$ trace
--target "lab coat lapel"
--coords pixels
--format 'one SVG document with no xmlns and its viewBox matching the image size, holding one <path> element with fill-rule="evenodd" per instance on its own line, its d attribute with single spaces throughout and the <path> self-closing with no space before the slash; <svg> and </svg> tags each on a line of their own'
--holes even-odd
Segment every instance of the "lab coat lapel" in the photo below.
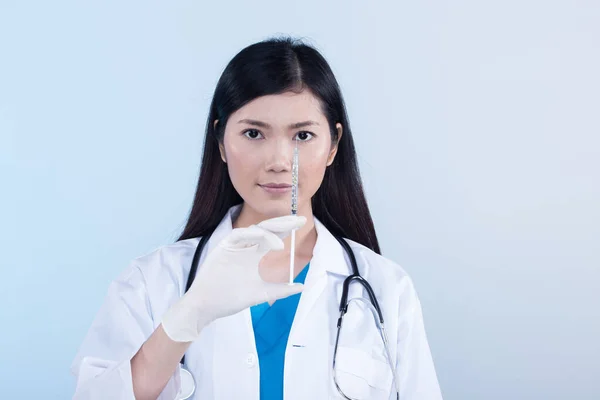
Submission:
<svg viewBox="0 0 600 400">
<path fill-rule="evenodd" d="M 284 399 L 289 400 L 319 399 L 328 398 L 332 388 L 331 369 L 331 350 L 336 326 L 339 303 L 339 297 L 333 285 L 339 286 L 341 279 L 340 275 L 347 276 L 349 272 L 344 256 L 343 248 L 321 222 L 315 218 L 315 226 L 317 230 L 317 241 L 313 252 L 313 256 L 288 341 L 286 351 L 284 373 Z"/>
<path fill-rule="evenodd" d="M 305 282 L 304 287 L 298 307 L 292 328 L 292 333 L 295 324 L 301 324 L 303 320 L 307 317 L 327 286 L 327 272 L 345 275 L 349 275 L 349 269 L 343 249 L 336 239 L 322 223 L 315 216 L 314 221 L 317 232 L 317 240 L 313 251 L 313 255 Z"/>
</svg>

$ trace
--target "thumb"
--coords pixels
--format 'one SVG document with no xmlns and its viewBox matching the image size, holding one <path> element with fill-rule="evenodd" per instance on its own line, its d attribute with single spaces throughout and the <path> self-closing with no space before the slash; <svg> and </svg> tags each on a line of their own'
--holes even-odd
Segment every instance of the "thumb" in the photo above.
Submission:
<svg viewBox="0 0 600 400">
<path fill-rule="evenodd" d="M 285 298 L 295 294 L 301 293 L 303 291 L 304 285 L 299 283 L 290 284 L 274 283 L 265 283 L 265 295 L 267 298 L 266 302 L 273 302 L 277 300 Z"/>
</svg>

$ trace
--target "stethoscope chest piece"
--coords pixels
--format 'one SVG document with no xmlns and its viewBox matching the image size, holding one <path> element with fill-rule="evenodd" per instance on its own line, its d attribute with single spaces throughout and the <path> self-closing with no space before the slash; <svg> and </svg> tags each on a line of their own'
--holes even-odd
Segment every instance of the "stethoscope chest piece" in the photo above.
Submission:
<svg viewBox="0 0 600 400">
<path fill-rule="evenodd" d="M 181 389 L 179 394 L 176 400 L 182 400 L 189 399 L 193 394 L 195 390 L 195 382 L 193 377 L 191 373 L 185 368 L 181 368 L 180 379 L 181 377 Z"/>
</svg>

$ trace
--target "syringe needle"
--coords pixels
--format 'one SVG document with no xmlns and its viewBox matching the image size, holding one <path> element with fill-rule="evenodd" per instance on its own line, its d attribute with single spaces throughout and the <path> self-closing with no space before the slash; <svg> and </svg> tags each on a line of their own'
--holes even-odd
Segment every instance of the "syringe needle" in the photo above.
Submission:
<svg viewBox="0 0 600 400">
<path fill-rule="evenodd" d="M 292 190 L 291 215 L 297 215 L 298 207 L 298 164 L 299 160 L 298 151 L 298 141 L 296 138 L 296 142 L 293 154 L 292 171 Z M 295 245 L 295 228 L 291 233 L 290 261 L 290 267 L 289 284 L 292 285 L 294 278 L 294 267 Z"/>
</svg>

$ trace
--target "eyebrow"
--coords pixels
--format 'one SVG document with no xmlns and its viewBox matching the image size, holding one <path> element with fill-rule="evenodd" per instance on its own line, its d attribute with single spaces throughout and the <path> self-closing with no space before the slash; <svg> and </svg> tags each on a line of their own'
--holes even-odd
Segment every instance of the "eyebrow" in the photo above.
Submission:
<svg viewBox="0 0 600 400">
<path fill-rule="evenodd" d="M 242 119 L 237 123 L 247 124 L 267 129 L 273 128 L 267 123 L 262 121 L 250 119 Z M 289 129 L 297 129 L 310 126 L 317 126 L 320 124 L 314 121 L 308 120 L 305 121 L 294 123 L 288 126 Z"/>
</svg>

